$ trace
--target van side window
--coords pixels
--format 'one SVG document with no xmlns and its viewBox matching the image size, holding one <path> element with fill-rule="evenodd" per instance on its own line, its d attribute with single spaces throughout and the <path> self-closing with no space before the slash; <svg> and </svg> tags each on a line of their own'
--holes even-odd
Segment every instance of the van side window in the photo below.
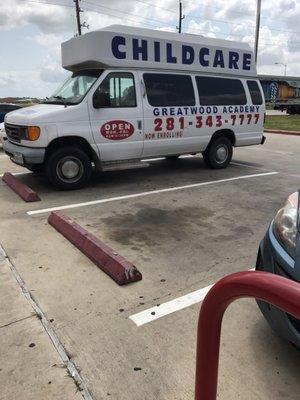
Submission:
<svg viewBox="0 0 300 400">
<path fill-rule="evenodd" d="M 260 89 L 257 82 L 248 80 L 247 83 L 248 88 L 249 90 L 253 105 L 260 105 L 264 102 L 263 101 Z"/>
<path fill-rule="evenodd" d="M 195 105 L 195 98 L 191 76 L 186 75 L 172 74 L 159 74 L 145 73 L 143 76 L 145 84 L 148 101 L 150 105 L 155 107 L 168 106 L 190 106 Z"/>
<path fill-rule="evenodd" d="M 237 79 L 229 79 L 209 77 L 201 77 L 197 76 L 196 79 L 200 102 L 201 105 L 209 106 L 228 105 L 243 105 L 247 104 L 247 100 L 245 92 L 243 85 L 241 81 Z"/>
<path fill-rule="evenodd" d="M 124 72 L 116 72 L 112 73 L 109 73 L 102 82 L 97 90 L 100 97 L 105 107 L 115 108 L 118 107 L 136 107 L 136 94 L 135 87 L 134 78 L 133 74 Z"/>
</svg>

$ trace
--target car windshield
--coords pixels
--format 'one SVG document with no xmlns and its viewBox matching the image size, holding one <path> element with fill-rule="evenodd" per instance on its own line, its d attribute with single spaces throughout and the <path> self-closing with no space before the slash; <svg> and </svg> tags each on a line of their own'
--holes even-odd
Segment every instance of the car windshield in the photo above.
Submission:
<svg viewBox="0 0 300 400">
<path fill-rule="evenodd" d="M 74 73 L 54 92 L 54 94 L 44 100 L 43 103 L 73 105 L 80 103 L 86 94 L 101 74 L 102 71 L 96 70 L 98 71 L 82 71 Z"/>
</svg>

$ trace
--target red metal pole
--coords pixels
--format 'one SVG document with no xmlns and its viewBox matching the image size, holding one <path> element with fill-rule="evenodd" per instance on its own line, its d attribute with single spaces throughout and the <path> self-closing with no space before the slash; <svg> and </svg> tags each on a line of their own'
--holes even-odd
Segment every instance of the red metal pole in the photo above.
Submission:
<svg viewBox="0 0 300 400">
<path fill-rule="evenodd" d="M 216 400 L 220 341 L 222 318 L 229 304 L 238 298 L 251 297 L 265 301 L 300 319 L 300 284 L 279 276 L 264 272 L 256 272 L 241 272 L 230 275 L 224 278 L 215 284 L 209 292 L 203 301 L 199 317 L 197 339 L 196 371 L 195 400 Z"/>
</svg>

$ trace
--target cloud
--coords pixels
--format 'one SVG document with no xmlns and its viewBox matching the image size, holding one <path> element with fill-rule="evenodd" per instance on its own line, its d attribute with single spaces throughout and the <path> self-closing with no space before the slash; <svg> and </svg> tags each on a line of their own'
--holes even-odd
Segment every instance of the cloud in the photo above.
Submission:
<svg viewBox="0 0 300 400">
<path fill-rule="evenodd" d="M 55 63 L 51 65 L 45 66 L 40 72 L 39 77 L 40 75 L 41 80 L 48 83 L 52 83 L 57 84 L 61 82 L 66 79 L 66 77 L 71 73 L 58 67 Z"/>
<path fill-rule="evenodd" d="M 210 21 L 198 22 L 192 19 L 191 19 L 188 24 L 187 32 L 189 33 L 198 34 L 200 35 L 214 38 L 217 37 L 217 34 L 220 30 L 220 28 L 212 24 Z"/>
<path fill-rule="evenodd" d="M 43 58 L 40 69 L 39 76 L 42 81 L 53 84 L 57 84 L 63 81 L 69 73 L 61 68 L 61 42 L 69 39 L 69 35 L 59 34 L 49 34 L 41 33 L 37 35 L 32 37 L 28 37 L 27 39 L 47 49 L 47 55 Z"/>
<path fill-rule="evenodd" d="M 16 84 L 17 83 L 17 79 L 10 73 L 3 73 L 5 74 L 1 74 L 0 81 L 0 86 L 3 88 L 10 88 Z"/>
<path fill-rule="evenodd" d="M 54 86 L 44 81 L 41 86 L 40 72 L 37 70 L 29 70 L 25 71 L 19 71 L 1 72 L 0 84 L 1 88 L 1 97 L 10 96 L 30 97 L 32 96 L 43 97 L 51 93 L 57 84 L 57 82 Z"/>
<path fill-rule="evenodd" d="M 31 24 L 37 26 L 41 32 L 49 33 L 65 31 L 72 31 L 74 28 L 74 11 L 70 8 L 54 5 L 34 3 L 27 2 L 23 0 L 11 0 L 3 3 L 0 8 L 0 29 L 9 30 L 18 27 L 29 25 Z"/>
</svg>

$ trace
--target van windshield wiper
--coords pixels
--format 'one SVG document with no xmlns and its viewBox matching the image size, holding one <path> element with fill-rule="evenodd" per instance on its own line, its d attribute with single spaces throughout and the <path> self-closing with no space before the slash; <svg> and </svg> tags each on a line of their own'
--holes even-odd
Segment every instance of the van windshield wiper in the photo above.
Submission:
<svg viewBox="0 0 300 400">
<path fill-rule="evenodd" d="M 68 104 L 67 103 L 65 98 L 59 95 L 54 96 L 52 97 L 59 100 L 61 100 L 65 107 L 67 107 Z"/>
<path fill-rule="evenodd" d="M 54 104 L 63 104 L 66 108 L 67 106 L 68 105 L 72 105 L 72 103 L 71 102 L 67 102 L 65 98 L 59 95 L 55 95 L 57 96 L 46 97 L 43 103 Z"/>
</svg>

